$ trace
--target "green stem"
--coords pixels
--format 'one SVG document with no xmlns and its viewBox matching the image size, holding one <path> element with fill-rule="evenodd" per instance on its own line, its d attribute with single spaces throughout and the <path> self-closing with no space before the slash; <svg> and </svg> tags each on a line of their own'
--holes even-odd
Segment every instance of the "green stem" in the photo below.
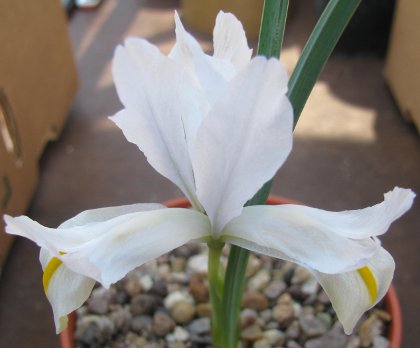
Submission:
<svg viewBox="0 0 420 348">
<path fill-rule="evenodd" d="M 208 275 L 210 298 L 212 306 L 212 339 L 214 347 L 223 347 L 222 342 L 223 328 L 222 324 L 223 310 L 222 304 L 224 283 L 223 282 L 223 273 L 221 267 L 220 258 L 224 244 L 223 242 L 213 240 L 208 243 L 209 252 L 208 261 Z"/>
</svg>

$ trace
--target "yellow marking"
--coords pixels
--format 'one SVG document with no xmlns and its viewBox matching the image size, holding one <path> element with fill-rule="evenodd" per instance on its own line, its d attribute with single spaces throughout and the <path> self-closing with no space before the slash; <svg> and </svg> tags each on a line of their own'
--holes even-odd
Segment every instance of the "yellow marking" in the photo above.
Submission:
<svg viewBox="0 0 420 348">
<path fill-rule="evenodd" d="M 371 303 L 375 303 L 374 302 L 377 296 L 378 290 L 378 288 L 376 280 L 372 272 L 367 265 L 364 267 L 357 270 L 359 274 L 362 278 L 367 288 L 371 298 Z"/>
<path fill-rule="evenodd" d="M 47 289 L 51 279 L 57 269 L 62 263 L 62 261 L 56 257 L 53 257 L 48 263 L 45 268 L 43 275 L 43 282 L 44 292 L 47 293 Z"/>
</svg>

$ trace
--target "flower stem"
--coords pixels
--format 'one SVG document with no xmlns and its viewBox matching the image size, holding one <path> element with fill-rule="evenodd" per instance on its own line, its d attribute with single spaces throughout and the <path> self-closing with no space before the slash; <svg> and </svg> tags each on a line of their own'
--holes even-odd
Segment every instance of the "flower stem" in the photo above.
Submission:
<svg viewBox="0 0 420 348">
<path fill-rule="evenodd" d="M 208 259 L 208 275 L 210 298 L 212 306 L 212 316 L 211 327 L 213 346 L 216 347 L 223 347 L 222 343 L 223 327 L 222 321 L 223 311 L 222 303 L 224 286 L 223 274 L 221 266 L 220 259 L 224 243 L 217 240 L 208 241 L 209 254 Z"/>
</svg>

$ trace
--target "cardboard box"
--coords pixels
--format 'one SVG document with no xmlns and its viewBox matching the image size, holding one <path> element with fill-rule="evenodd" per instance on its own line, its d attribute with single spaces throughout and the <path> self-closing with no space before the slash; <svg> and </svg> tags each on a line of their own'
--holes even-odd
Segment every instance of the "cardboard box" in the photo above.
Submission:
<svg viewBox="0 0 420 348">
<path fill-rule="evenodd" d="M 39 173 L 38 168 L 39 159 L 48 141 L 56 139 L 65 122 L 69 108 L 74 98 L 77 87 L 77 74 L 67 30 L 67 18 L 59 0 L 39 0 L 35 1 L 19 0 L 10 1 L 0 0 L 0 45 L 1 49 L 0 60 L 0 215 L 5 214 L 18 215 L 25 212 L 37 185 Z M 0 219 L 0 267 L 4 261 L 11 242 L 11 237 L 3 232 L 3 219 Z"/>
<path fill-rule="evenodd" d="M 397 4 L 385 70 L 385 75 L 391 90 L 404 117 L 415 124 L 420 132 L 420 31 L 420 0 L 399 0 Z"/>
</svg>

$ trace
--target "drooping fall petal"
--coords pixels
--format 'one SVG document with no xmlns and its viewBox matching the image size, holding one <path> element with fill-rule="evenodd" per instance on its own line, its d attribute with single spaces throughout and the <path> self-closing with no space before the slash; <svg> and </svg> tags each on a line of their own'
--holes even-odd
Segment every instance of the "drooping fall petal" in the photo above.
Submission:
<svg viewBox="0 0 420 348">
<path fill-rule="evenodd" d="M 47 249 L 49 253 L 62 261 L 72 271 L 96 280 L 106 287 L 120 279 L 136 267 L 192 240 L 200 240 L 210 235 L 210 224 L 208 218 L 203 214 L 193 210 L 172 208 L 124 214 L 104 221 L 94 222 L 81 226 L 54 229 L 45 227 L 24 216 L 13 218 L 5 215 L 6 229 L 8 233 L 24 236 L 32 240 L 42 247 Z"/>
<path fill-rule="evenodd" d="M 332 303 L 334 309 L 347 334 L 351 334 L 357 322 L 364 312 L 376 305 L 385 295 L 390 285 L 393 275 L 395 267 L 394 261 L 391 255 L 383 248 L 379 248 L 375 254 L 369 261 L 366 266 L 359 270 L 333 275 L 315 271 L 314 274 L 326 292 Z"/>
<path fill-rule="evenodd" d="M 230 219 L 239 215 L 245 202 L 252 197 L 265 182 L 272 178 L 287 157 L 292 147 L 292 125 L 293 113 L 291 105 L 285 95 L 287 88 L 287 80 L 286 73 L 279 61 L 257 57 L 230 82 L 223 96 L 218 99 L 198 130 L 196 142 L 193 149 L 192 160 L 198 198 L 214 225 L 215 232 L 219 232 Z"/>
<path fill-rule="evenodd" d="M 226 235 L 225 240 L 248 249 L 297 263 L 308 268 L 329 274 L 341 273 L 354 270 L 365 266 L 377 251 L 380 246 L 379 241 L 372 239 L 378 232 L 383 233 L 383 228 L 388 226 L 404 212 L 410 208 L 414 198 L 412 191 L 407 189 L 395 189 L 392 194 L 385 195 L 385 202 L 369 208 L 359 210 L 339 212 L 331 212 L 303 206 L 290 204 L 274 206 L 254 206 L 244 208 L 242 214 L 229 223 L 221 234 Z M 366 231 L 370 229 L 371 235 L 358 234 L 358 239 L 346 237 L 358 229 Z M 393 207 L 393 213 L 387 214 L 389 207 Z"/>
</svg>

